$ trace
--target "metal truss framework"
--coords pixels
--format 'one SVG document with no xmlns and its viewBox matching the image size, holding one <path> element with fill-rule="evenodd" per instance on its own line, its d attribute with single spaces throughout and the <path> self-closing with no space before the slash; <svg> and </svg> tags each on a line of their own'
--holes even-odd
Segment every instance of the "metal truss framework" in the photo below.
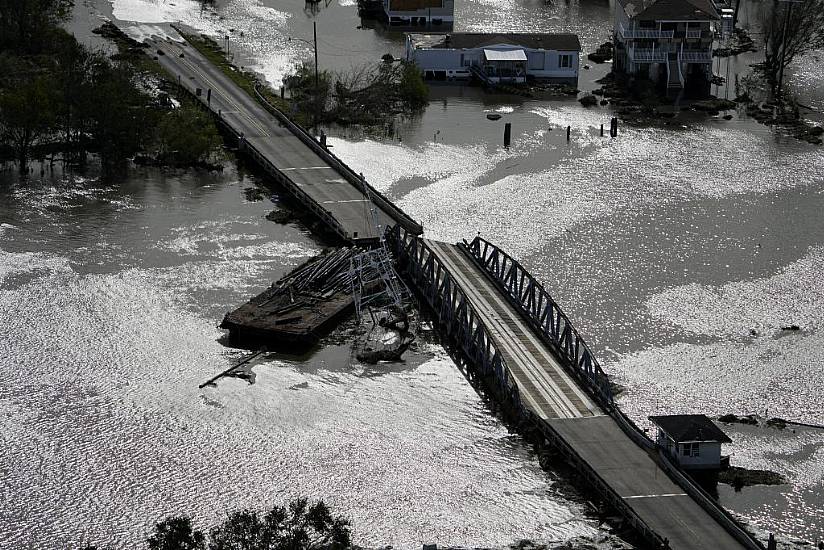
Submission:
<svg viewBox="0 0 824 550">
<path fill-rule="evenodd" d="M 389 233 L 391 246 L 399 263 L 414 283 L 427 303 L 436 314 L 448 337 L 455 342 L 483 375 L 494 377 L 502 394 L 509 397 L 518 410 L 524 411 L 517 384 L 510 374 L 503 358 L 493 341 L 489 331 L 476 313 L 465 294 L 454 281 L 451 274 L 424 242 L 396 226 Z"/>
<path fill-rule="evenodd" d="M 466 249 L 476 262 L 498 285 L 513 304 L 524 313 L 535 329 L 542 334 L 559 357 L 565 359 L 569 370 L 587 387 L 605 409 L 610 410 L 613 405 L 613 397 L 608 378 L 584 340 L 558 305 L 540 283 L 514 259 L 498 247 L 478 236 L 470 242 L 459 245 Z"/>
</svg>

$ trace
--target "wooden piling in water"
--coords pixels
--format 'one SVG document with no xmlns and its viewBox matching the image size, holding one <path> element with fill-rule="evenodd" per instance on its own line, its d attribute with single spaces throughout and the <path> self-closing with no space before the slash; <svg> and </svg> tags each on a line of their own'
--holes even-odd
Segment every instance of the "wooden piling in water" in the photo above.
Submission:
<svg viewBox="0 0 824 550">
<path fill-rule="evenodd" d="M 567 127 L 566 138 L 569 143 L 571 136 L 571 126 L 568 125 Z"/>
<path fill-rule="evenodd" d="M 511 123 L 507 122 L 506 124 L 505 122 L 504 135 L 504 147 L 509 147 L 511 142 Z"/>
</svg>

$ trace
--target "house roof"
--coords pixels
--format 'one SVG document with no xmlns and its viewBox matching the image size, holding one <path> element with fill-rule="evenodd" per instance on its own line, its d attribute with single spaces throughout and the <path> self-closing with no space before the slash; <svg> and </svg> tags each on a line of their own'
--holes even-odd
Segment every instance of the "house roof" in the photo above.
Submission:
<svg viewBox="0 0 824 550">
<path fill-rule="evenodd" d="M 703 21 L 719 19 L 719 16 L 711 0 L 620 0 L 624 10 L 630 18 L 645 20 L 655 20 L 686 21 L 699 20 Z"/>
<path fill-rule="evenodd" d="M 681 442 L 714 441 L 724 443 L 732 443 L 731 439 L 712 422 L 706 415 L 680 415 L 650 416 L 649 420 L 659 427 L 670 437 L 677 442 Z"/>
<path fill-rule="evenodd" d="M 459 49 L 488 48 L 492 46 L 505 44 L 532 49 L 540 49 L 562 51 L 581 51 L 581 45 L 577 35 L 573 34 L 517 33 L 453 33 L 449 34 L 409 34 L 415 47 L 449 49 Z"/>
</svg>

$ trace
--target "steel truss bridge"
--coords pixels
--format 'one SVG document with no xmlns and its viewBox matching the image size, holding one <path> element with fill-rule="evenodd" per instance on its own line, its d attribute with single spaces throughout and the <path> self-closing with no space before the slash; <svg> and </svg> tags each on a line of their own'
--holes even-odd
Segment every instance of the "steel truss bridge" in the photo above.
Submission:
<svg viewBox="0 0 824 550">
<path fill-rule="evenodd" d="M 489 382 L 499 397 L 509 402 L 522 420 L 537 428 L 546 440 L 577 470 L 606 503 L 615 508 L 650 548 L 693 549 L 765 549 L 741 524 L 671 462 L 615 404 L 608 379 L 588 345 L 550 294 L 521 264 L 497 246 L 479 237 L 456 245 L 425 239 L 395 226 L 388 237 L 400 271 L 432 313 L 457 353 L 453 353 L 460 366 L 473 370 Z"/>
</svg>

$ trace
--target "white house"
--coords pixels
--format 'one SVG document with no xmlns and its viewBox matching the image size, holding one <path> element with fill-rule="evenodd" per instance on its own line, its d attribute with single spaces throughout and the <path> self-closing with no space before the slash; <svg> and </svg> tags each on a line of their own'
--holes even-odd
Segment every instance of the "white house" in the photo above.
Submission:
<svg viewBox="0 0 824 550">
<path fill-rule="evenodd" d="M 441 27 L 445 30 L 451 29 L 454 23 L 454 0 L 383 0 L 383 7 L 385 18 L 390 26 L 414 27 L 418 26 L 436 29 Z"/>
<path fill-rule="evenodd" d="M 648 419 L 658 427 L 656 442 L 672 459 L 684 469 L 701 470 L 717 470 L 721 468 L 722 459 L 721 452 L 721 443 L 731 443 L 730 439 L 706 415 L 669 415 L 665 416 L 652 416 Z"/>
<path fill-rule="evenodd" d="M 505 82 L 522 83 L 531 78 L 577 86 L 579 61 L 581 46 L 576 34 L 514 34 L 452 33 L 439 35 L 425 34 L 406 34 L 406 60 L 417 64 L 426 79 L 437 80 L 468 79 L 474 74 L 480 78 L 495 83 Z"/>
<path fill-rule="evenodd" d="M 619 71 L 660 84 L 661 88 L 678 92 L 683 89 L 695 96 L 705 96 L 709 94 L 712 74 L 712 49 L 716 28 L 721 19 L 712 0 L 618 0 L 615 11 L 614 31 L 615 45 L 614 68 Z"/>
</svg>

